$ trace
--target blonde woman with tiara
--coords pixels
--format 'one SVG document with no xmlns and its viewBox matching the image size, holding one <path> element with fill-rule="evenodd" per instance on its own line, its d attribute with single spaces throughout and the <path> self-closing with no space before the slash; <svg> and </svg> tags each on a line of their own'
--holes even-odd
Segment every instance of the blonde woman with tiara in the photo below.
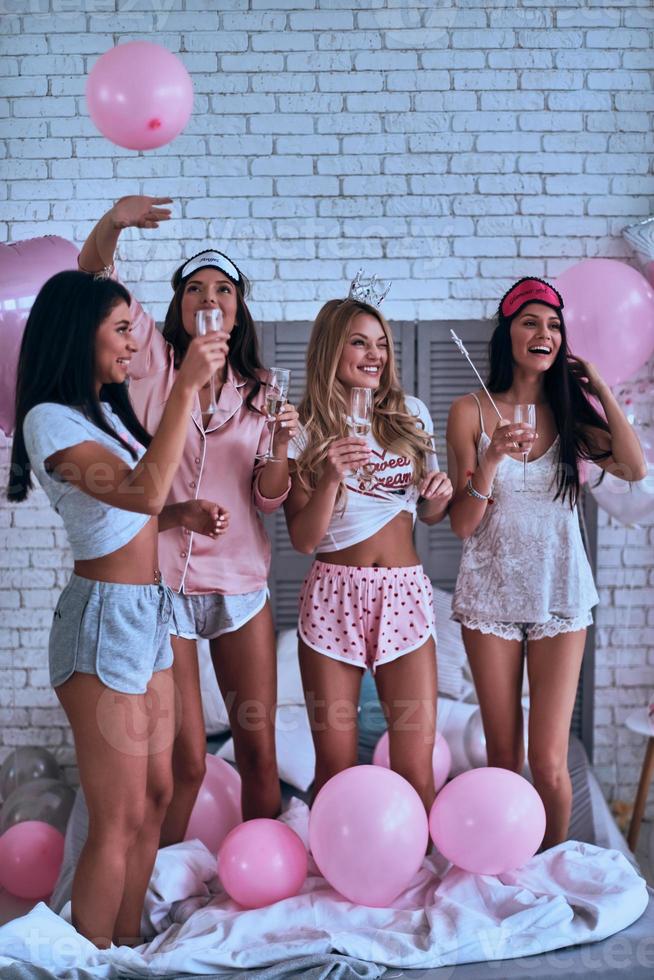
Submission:
<svg viewBox="0 0 654 980">
<path fill-rule="evenodd" d="M 301 428 L 289 447 L 292 488 L 284 505 L 291 541 L 300 553 L 318 552 L 301 591 L 298 628 L 300 665 L 316 754 L 315 794 L 334 774 L 357 763 L 357 708 L 363 671 L 371 668 L 389 727 L 391 767 L 411 782 L 428 809 L 434 798 L 432 755 L 435 733 L 437 682 L 432 589 L 415 551 L 412 534 L 416 516 L 429 525 L 443 519 L 453 490 L 447 475 L 439 471 L 432 441 L 433 425 L 425 404 L 403 393 L 397 379 L 391 330 L 375 304 L 384 298 L 375 279 L 362 282 L 358 275 L 347 299 L 327 301 L 316 318 L 307 352 L 307 388 L 299 408 Z M 365 437 L 352 435 L 349 426 L 352 388 L 367 388 L 373 393 L 372 431 Z"/>
</svg>

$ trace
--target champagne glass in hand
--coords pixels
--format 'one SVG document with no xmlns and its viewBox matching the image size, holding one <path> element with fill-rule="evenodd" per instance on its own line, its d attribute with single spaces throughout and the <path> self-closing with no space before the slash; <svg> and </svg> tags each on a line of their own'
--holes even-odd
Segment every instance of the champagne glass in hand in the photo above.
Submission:
<svg viewBox="0 0 654 980">
<path fill-rule="evenodd" d="M 265 387 L 265 405 L 266 421 L 270 428 L 270 439 L 267 453 L 256 454 L 256 458 L 260 460 L 280 461 L 273 454 L 273 444 L 276 419 L 287 400 L 290 381 L 290 370 L 276 367 L 272 367 L 269 371 L 268 380 Z"/>
<path fill-rule="evenodd" d="M 222 310 L 218 307 L 207 309 L 203 309 L 196 311 L 196 331 L 198 336 L 203 336 L 211 332 L 218 332 L 222 330 L 223 324 Z M 215 394 L 215 382 L 213 374 L 210 380 L 210 402 L 204 414 L 212 415 L 217 409 Z"/>
<path fill-rule="evenodd" d="M 536 423 L 536 408 L 535 404 L 522 403 L 514 405 L 513 422 L 522 423 L 524 429 L 528 428 L 535 429 Z M 522 453 L 523 459 L 523 490 L 527 490 L 527 459 L 531 450 L 531 444 L 524 444 L 518 438 L 517 442 L 518 448 Z"/>
<path fill-rule="evenodd" d="M 348 418 L 348 428 L 353 436 L 365 438 L 371 432 L 373 413 L 373 389 L 364 387 L 353 387 L 350 391 L 350 414 Z M 370 474 L 364 466 L 356 470 L 355 475 L 361 482 L 366 483 L 370 481 Z"/>
</svg>

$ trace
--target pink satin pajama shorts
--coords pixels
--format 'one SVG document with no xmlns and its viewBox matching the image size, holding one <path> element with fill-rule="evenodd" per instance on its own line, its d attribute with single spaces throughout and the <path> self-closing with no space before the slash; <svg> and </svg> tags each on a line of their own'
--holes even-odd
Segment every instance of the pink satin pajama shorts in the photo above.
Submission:
<svg viewBox="0 0 654 980">
<path fill-rule="evenodd" d="M 372 670 L 422 646 L 430 636 L 436 637 L 431 583 L 421 565 L 395 568 L 345 566 L 315 560 L 301 590 L 298 630 L 300 638 L 311 648 L 329 657 Z"/>
</svg>

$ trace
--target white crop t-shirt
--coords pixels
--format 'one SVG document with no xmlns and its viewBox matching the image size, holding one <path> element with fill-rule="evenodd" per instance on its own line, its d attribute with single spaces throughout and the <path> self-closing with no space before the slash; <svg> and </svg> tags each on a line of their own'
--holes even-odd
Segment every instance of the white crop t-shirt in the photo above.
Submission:
<svg viewBox="0 0 654 980">
<path fill-rule="evenodd" d="M 70 483 L 47 471 L 43 462 L 57 452 L 87 441 L 98 442 L 133 467 L 137 462 L 118 441 L 99 428 L 77 408 L 56 403 L 41 403 L 32 408 L 26 415 L 23 425 L 23 435 L 32 470 L 47 495 L 54 510 L 61 516 L 75 560 L 91 560 L 114 552 L 129 542 L 148 522 L 150 515 L 127 511 L 108 504 L 89 495 Z M 108 422 L 135 450 L 139 459 L 146 450 L 125 428 L 119 418 L 106 403 L 101 403 Z"/>
<path fill-rule="evenodd" d="M 406 511 L 412 514 L 415 523 L 419 494 L 414 482 L 413 467 L 409 458 L 383 449 L 370 433 L 365 439 L 373 452 L 369 468 L 374 476 L 369 487 L 361 485 L 354 475 L 348 475 L 344 481 L 347 493 L 345 509 L 337 508 L 332 515 L 325 535 L 316 550 L 320 552 L 334 552 L 353 545 L 372 536 L 401 512 Z M 433 438 L 433 423 L 427 407 L 419 398 L 406 395 L 405 400 L 407 411 L 415 416 L 423 425 L 426 432 Z M 306 433 L 301 429 L 289 444 L 288 459 L 298 459 L 306 445 Z M 428 472 L 439 470 L 436 453 L 427 455 L 426 468 Z"/>
</svg>

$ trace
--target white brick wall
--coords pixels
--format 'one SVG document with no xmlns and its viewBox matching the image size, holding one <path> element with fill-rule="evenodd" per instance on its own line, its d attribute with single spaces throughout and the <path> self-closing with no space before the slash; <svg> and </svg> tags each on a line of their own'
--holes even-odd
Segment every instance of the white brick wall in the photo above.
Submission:
<svg viewBox="0 0 654 980">
<path fill-rule="evenodd" d="M 650 213 L 654 183 L 648 173 L 651 139 L 652 8 L 648 0 L 556 0 L 458 0 L 436 4 L 431 0 L 6 0 L 0 28 L 0 127 L 7 183 L 0 188 L 0 236 L 11 241 L 53 232 L 81 243 L 97 217 L 118 195 L 139 192 L 174 196 L 176 220 L 152 233 L 127 233 L 122 249 L 122 273 L 159 319 L 167 308 L 170 270 L 185 255 L 212 241 L 240 261 L 254 282 L 252 310 L 261 320 L 307 318 L 364 263 L 395 281 L 386 309 L 390 317 L 475 318 L 489 314 L 512 279 L 529 272 L 550 277 L 585 256 L 629 256 L 620 234 L 622 226 Z M 70 563 L 59 524 L 39 495 L 21 508 L 0 507 L 1 667 L 0 721 L 4 747 L 23 742 L 54 744 L 63 761 L 72 761 L 69 739 L 45 677 L 47 624 L 58 588 Z M 603 517 L 600 535 L 597 725 L 597 767 L 607 795 L 631 799 L 644 745 L 621 725 L 630 707 L 644 704 L 654 683 L 653 529 L 626 529 Z M 95 130 L 86 113 L 83 82 L 91 66 L 116 40 L 155 39 L 182 58 L 194 81 L 195 111 L 185 133 L 171 145 L 141 156 L 109 145 Z"/>
</svg>

